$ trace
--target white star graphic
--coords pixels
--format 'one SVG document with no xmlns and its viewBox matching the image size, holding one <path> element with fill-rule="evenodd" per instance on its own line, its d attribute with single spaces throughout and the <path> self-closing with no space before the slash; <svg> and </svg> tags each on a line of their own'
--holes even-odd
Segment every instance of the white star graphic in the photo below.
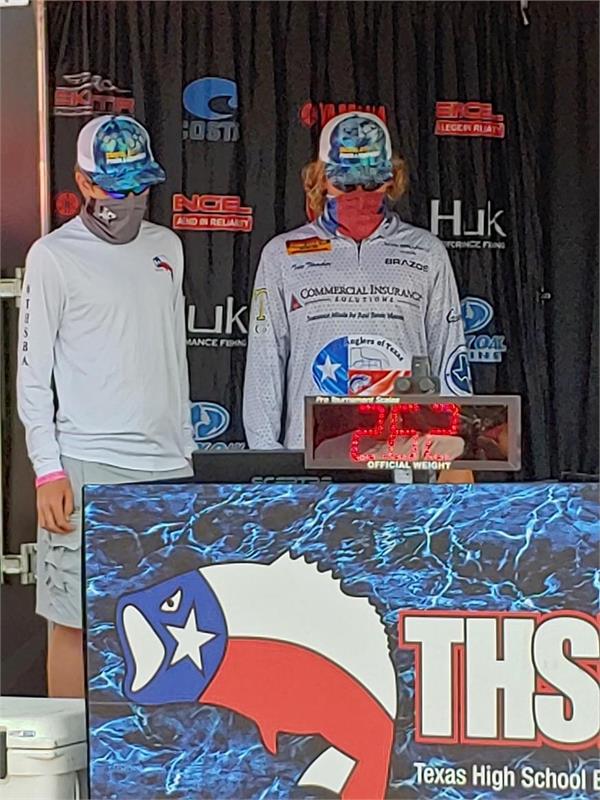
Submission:
<svg viewBox="0 0 600 800">
<path fill-rule="evenodd" d="M 170 666 L 185 658 L 189 657 L 199 670 L 203 670 L 201 647 L 208 642 L 215 638 L 216 634 L 205 631 L 199 630 L 197 624 L 194 607 L 193 606 L 187 619 L 184 627 L 171 626 L 167 625 L 167 629 L 176 640 L 177 646 L 170 664 Z"/>
<path fill-rule="evenodd" d="M 335 380 L 336 376 L 336 371 L 342 366 L 339 364 L 331 361 L 331 360 L 328 354 L 324 364 L 317 367 L 322 373 L 322 379 L 324 380 L 328 378 Z"/>
</svg>

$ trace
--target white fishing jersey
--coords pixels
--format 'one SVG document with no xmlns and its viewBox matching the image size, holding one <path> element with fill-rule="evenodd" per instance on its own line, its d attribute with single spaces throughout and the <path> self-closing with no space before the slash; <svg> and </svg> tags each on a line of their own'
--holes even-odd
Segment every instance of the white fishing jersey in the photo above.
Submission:
<svg viewBox="0 0 600 800">
<path fill-rule="evenodd" d="M 372 235 L 360 242 L 330 232 L 323 218 L 273 238 L 263 249 L 257 273 L 251 308 L 243 406 L 244 427 L 250 449 L 300 448 L 304 446 L 304 397 L 316 395 L 390 394 L 398 376 L 410 375 L 412 356 L 429 356 L 433 375 L 440 377 L 441 394 L 462 395 L 471 394 L 471 380 L 457 286 L 446 249 L 433 234 L 404 222 L 391 211 Z M 283 436 L 280 424 L 285 410 Z"/>
</svg>

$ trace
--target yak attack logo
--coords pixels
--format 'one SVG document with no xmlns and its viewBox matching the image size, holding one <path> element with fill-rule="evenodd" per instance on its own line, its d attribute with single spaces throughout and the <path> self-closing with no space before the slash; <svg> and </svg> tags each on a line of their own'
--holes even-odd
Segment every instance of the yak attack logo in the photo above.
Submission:
<svg viewBox="0 0 600 800">
<path fill-rule="evenodd" d="M 214 439 L 227 430 L 230 424 L 230 412 L 214 402 L 205 402 L 192 403 L 191 415 L 195 441 L 199 444 Z"/>
<path fill-rule="evenodd" d="M 199 450 L 221 451 L 226 450 L 241 450 L 245 448 L 244 442 L 233 442 L 213 441 L 229 430 L 231 419 L 230 411 L 215 402 L 203 401 L 192 403 L 191 408 L 191 418 L 195 441 Z"/>
<path fill-rule="evenodd" d="M 490 303 L 479 297 L 465 297 L 461 302 L 461 307 L 468 352 L 468 358 L 471 363 L 500 363 L 503 355 L 507 351 L 504 335 L 491 335 L 479 333 L 493 320 L 494 311 Z"/>
<path fill-rule="evenodd" d="M 103 78 L 90 72 L 81 72 L 76 74 L 64 75 L 62 80 L 64 85 L 56 87 L 54 95 L 54 115 L 74 117 L 79 116 L 96 116 L 108 114 L 116 115 L 125 114 L 133 114 L 135 110 L 135 103 L 130 90 L 117 88 L 110 79 Z"/>
<path fill-rule="evenodd" d="M 483 103 L 475 101 L 466 102 L 450 101 L 441 101 L 436 103 L 435 114 L 435 135 L 442 136 L 451 136 L 501 138 L 505 137 L 504 114 L 493 114 L 492 103 Z"/>
<path fill-rule="evenodd" d="M 173 215 L 172 220 L 173 229 L 197 232 L 207 231 L 238 232 L 250 233 L 253 227 L 253 208 L 241 206 L 241 197 L 235 196 L 206 194 L 206 195 L 193 194 L 190 198 L 180 193 L 173 195 L 172 202 Z"/>
<path fill-rule="evenodd" d="M 440 743 L 537 747 L 544 745 L 563 750 L 581 750 L 600 742 L 600 631 L 597 619 L 585 613 L 570 610 L 547 613 L 405 611 L 399 615 L 399 647 L 414 651 L 415 661 L 415 741 L 426 744 Z"/>
<path fill-rule="evenodd" d="M 123 689 L 126 699 L 137 704 L 199 703 L 226 708 L 254 721 L 264 748 L 275 757 L 279 732 L 322 736 L 330 745 L 303 771 L 298 786 L 319 786 L 344 798 L 385 798 L 388 783 L 397 709 L 396 671 L 389 654 L 387 635 L 377 613 L 366 598 L 349 596 L 330 572 L 320 572 L 315 565 L 284 553 L 271 564 L 243 563 L 216 564 L 191 571 L 118 598 L 116 623 L 126 668 Z"/>
<path fill-rule="evenodd" d="M 183 139 L 193 141 L 222 142 L 237 142 L 240 135 L 240 127 L 237 121 L 238 105 L 238 93 L 237 84 L 232 80 L 220 77 L 203 77 L 192 82 L 185 87 L 183 94 L 183 107 L 193 119 L 183 120 Z"/>
</svg>

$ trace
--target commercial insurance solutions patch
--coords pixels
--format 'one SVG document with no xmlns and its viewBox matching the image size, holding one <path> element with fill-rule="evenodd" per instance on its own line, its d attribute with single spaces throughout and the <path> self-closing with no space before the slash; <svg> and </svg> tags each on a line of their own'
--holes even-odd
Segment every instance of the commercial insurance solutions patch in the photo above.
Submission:
<svg viewBox="0 0 600 800">
<path fill-rule="evenodd" d="M 598 749 L 598 497 L 595 485 L 507 484 L 465 486 L 191 486 L 87 487 L 85 494 L 91 797 L 96 798 L 272 798 L 375 797 L 456 800 L 590 798 L 600 783 Z"/>
</svg>

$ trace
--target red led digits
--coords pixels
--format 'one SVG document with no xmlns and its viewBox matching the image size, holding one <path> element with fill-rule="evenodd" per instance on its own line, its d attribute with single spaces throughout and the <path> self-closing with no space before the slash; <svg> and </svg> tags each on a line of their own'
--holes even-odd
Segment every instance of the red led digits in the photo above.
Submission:
<svg viewBox="0 0 600 800">
<path fill-rule="evenodd" d="M 433 442 L 433 436 L 437 435 L 444 436 L 455 436 L 459 433 L 460 419 L 460 409 L 456 404 L 444 403 L 432 404 L 431 409 L 439 414 L 444 414 L 449 415 L 449 424 L 444 427 L 431 428 L 426 438 L 423 456 L 423 460 L 440 461 L 446 461 L 449 460 L 442 455 L 434 455 L 431 453 Z"/>
<path fill-rule="evenodd" d="M 354 462 L 364 462 L 380 458 L 413 461 L 419 459 L 419 441 L 424 440 L 423 460 L 442 461 L 449 460 L 442 455 L 432 455 L 433 436 L 458 436 L 460 424 L 460 409 L 458 405 L 450 403 L 435 403 L 427 406 L 416 403 L 400 403 L 393 406 L 387 406 L 380 404 L 362 404 L 358 406 L 359 413 L 364 414 L 376 412 L 377 418 L 372 428 L 359 428 L 353 433 L 350 449 L 350 456 Z M 360 453 L 361 440 L 366 437 L 378 438 L 382 436 L 385 426 L 387 409 L 390 411 L 390 428 L 387 440 L 387 452 L 382 456 L 376 456 L 372 453 Z M 414 418 L 427 409 L 431 410 L 436 416 L 437 427 L 415 427 L 415 423 L 410 424 L 411 414 Z M 411 448 L 408 454 L 398 454 L 393 451 L 399 436 L 411 440 Z"/>
<path fill-rule="evenodd" d="M 418 437 L 419 431 L 413 427 L 409 427 L 404 424 L 404 414 L 412 412 L 417 412 L 420 407 L 416 404 L 400 404 L 393 407 L 391 420 L 390 433 L 387 441 L 388 447 L 388 451 L 384 457 L 388 459 L 393 459 L 399 457 L 394 452 L 394 447 L 397 437 L 400 436 L 409 438 L 414 437 L 412 443 L 410 453 L 401 457 L 405 460 L 416 460 L 418 456 Z"/>
<path fill-rule="evenodd" d="M 353 433 L 350 450 L 350 456 L 353 461 L 360 462 L 376 459 L 374 454 L 360 454 L 360 441 L 366 436 L 377 437 L 381 435 L 385 427 L 386 407 L 380 404 L 361 404 L 358 408 L 360 414 L 365 414 L 373 411 L 377 412 L 377 419 L 373 428 L 362 428 L 358 429 Z"/>
</svg>

